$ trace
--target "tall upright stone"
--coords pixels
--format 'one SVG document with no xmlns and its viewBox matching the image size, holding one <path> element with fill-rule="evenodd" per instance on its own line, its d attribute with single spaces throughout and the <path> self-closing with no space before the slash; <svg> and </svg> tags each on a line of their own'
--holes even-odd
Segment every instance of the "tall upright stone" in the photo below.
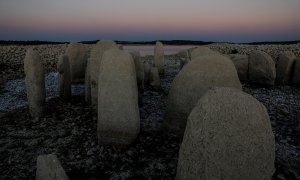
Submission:
<svg viewBox="0 0 300 180">
<path fill-rule="evenodd" d="M 107 40 L 103 40 L 98 42 L 95 44 L 91 51 L 89 62 L 90 64 L 90 74 L 91 94 L 91 102 L 92 106 L 96 107 L 98 102 L 98 81 L 100 66 L 104 52 L 110 49 L 118 49 L 118 47 L 116 43 L 112 41 Z"/>
<path fill-rule="evenodd" d="M 139 94 L 139 104 L 142 104 L 142 98 L 144 90 L 144 65 L 142 61 L 141 62 L 140 53 L 138 52 L 132 52 L 131 54 L 133 58 L 135 66 L 137 81 L 138 90 Z"/>
<path fill-rule="evenodd" d="M 45 83 L 44 70 L 43 63 L 38 53 L 38 51 L 32 48 L 29 48 L 26 53 L 24 61 L 25 82 L 27 95 L 28 103 L 31 116 L 36 117 L 42 117 L 44 113 L 44 106 L 46 94 L 45 93 Z"/>
<path fill-rule="evenodd" d="M 67 48 L 66 51 L 67 56 L 68 54 L 70 67 L 71 74 L 71 78 L 72 82 L 84 82 L 85 72 L 85 70 L 87 62 L 88 53 L 87 49 L 84 44 L 78 43 L 70 43 Z"/>
<path fill-rule="evenodd" d="M 165 67 L 164 53 L 163 44 L 161 42 L 157 41 L 155 46 L 154 53 L 154 63 L 157 68 L 158 68 L 159 74 L 163 74 L 165 73 L 165 69 L 164 65 Z"/>
<path fill-rule="evenodd" d="M 296 57 L 295 54 L 289 51 L 287 51 L 279 55 L 276 67 L 276 81 L 275 79 L 276 84 L 283 85 L 290 84 L 292 76 L 294 65 Z"/>
<path fill-rule="evenodd" d="M 48 154 L 50 155 L 42 155 L 38 156 L 37 161 L 36 180 L 67 180 L 69 179 L 67 175 L 62 167 L 60 162 L 56 156 L 52 154 Z"/>
<path fill-rule="evenodd" d="M 168 95 L 166 117 L 165 115 L 164 126 L 168 129 L 182 135 L 184 131 L 186 123 L 187 118 L 190 113 L 198 101 L 206 92 L 208 90 L 214 87 L 233 87 L 241 90 L 241 85 L 234 65 L 230 59 L 224 56 L 218 55 L 208 55 L 206 56 L 198 56 L 197 58 L 193 59 L 186 65 L 183 68 L 178 74 L 173 81 Z"/>
<path fill-rule="evenodd" d="M 63 55 L 61 55 L 58 62 L 57 67 L 59 74 L 59 87 L 60 97 L 65 100 L 69 100 L 71 97 L 71 74 L 69 60 L 68 56 L 65 54 Z"/>
<path fill-rule="evenodd" d="M 176 180 L 200 180 L 222 179 L 226 180 L 237 179 L 271 179 L 274 172 L 275 150 L 275 140 L 266 108 L 261 103 L 251 96 L 239 90 L 231 88 L 214 88 L 203 95 L 188 117 L 187 125 L 185 131 L 183 141 L 180 148 L 177 170 Z"/>
<path fill-rule="evenodd" d="M 111 49 L 104 52 L 100 67 L 98 85 L 98 121 L 97 126 L 98 142 L 101 144 L 114 144 L 127 145 L 133 142 L 136 138 L 140 130 L 140 121 L 138 103 L 138 93 L 134 61 L 129 53 L 116 49 Z"/>
<path fill-rule="evenodd" d="M 143 66 L 144 64 L 144 83 L 149 83 L 150 79 L 150 73 L 152 65 L 148 62 L 146 61 L 145 60 Z"/>
<path fill-rule="evenodd" d="M 251 51 L 249 55 L 249 81 L 252 82 L 264 85 L 273 86 L 275 81 L 276 75 L 275 63 L 274 62 L 271 56 L 264 52 L 260 51 Z"/>
</svg>

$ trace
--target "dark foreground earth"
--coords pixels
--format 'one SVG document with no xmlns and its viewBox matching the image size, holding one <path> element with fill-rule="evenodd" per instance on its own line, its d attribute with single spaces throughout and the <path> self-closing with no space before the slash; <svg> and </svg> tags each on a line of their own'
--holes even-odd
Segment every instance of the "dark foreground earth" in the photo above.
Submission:
<svg viewBox="0 0 300 180">
<path fill-rule="evenodd" d="M 31 118 L 27 108 L 22 108 L 8 112 L 0 112 L 0 179 L 35 179 L 36 161 L 38 155 L 51 153 L 57 155 L 70 179 L 175 179 L 179 148 L 179 137 L 164 132 L 161 127 L 166 107 L 166 101 L 171 82 L 179 70 L 179 64 L 174 62 L 174 56 L 168 56 L 166 74 L 162 78 L 162 91 L 156 91 L 147 85 L 144 94 L 143 104 L 140 108 L 141 124 L 141 131 L 136 141 L 128 147 L 122 148 L 111 146 L 102 146 L 97 144 L 96 126 L 97 120 L 97 115 L 84 101 L 84 94 L 75 95 L 70 102 L 64 102 L 57 97 L 48 99 L 46 105 L 46 114 L 44 118 L 38 119 Z M 267 107 L 276 141 L 276 160 L 275 164 L 276 170 L 273 179 L 300 179 L 300 145 L 296 138 L 299 126 L 300 98 L 300 89 L 284 86 L 269 88 L 243 83 L 244 91 L 254 96 Z"/>
</svg>

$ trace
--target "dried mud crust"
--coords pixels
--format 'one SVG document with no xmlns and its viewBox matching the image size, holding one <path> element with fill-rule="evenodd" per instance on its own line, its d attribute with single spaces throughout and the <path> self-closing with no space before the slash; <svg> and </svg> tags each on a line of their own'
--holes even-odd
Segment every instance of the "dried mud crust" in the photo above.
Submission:
<svg viewBox="0 0 300 180">
<path fill-rule="evenodd" d="M 60 160 L 70 179 L 175 179 L 179 148 L 179 140 L 177 136 L 165 133 L 161 128 L 165 112 L 167 95 L 173 79 L 179 70 L 179 64 L 174 62 L 175 56 L 167 56 L 167 73 L 162 78 L 162 90 L 157 92 L 147 85 L 144 94 L 143 105 L 140 109 L 141 123 L 141 131 L 137 139 L 131 146 L 122 149 L 112 146 L 101 146 L 97 144 L 96 130 L 97 116 L 93 110 L 85 104 L 83 94 L 73 97 L 71 102 L 66 103 L 57 98 L 49 99 L 46 104 L 47 112 L 44 118 L 38 120 L 30 118 L 27 107 L 8 113 L 0 113 L 0 179 L 35 179 L 36 161 L 38 155 L 52 153 L 57 155 Z M 267 107 L 276 141 L 276 170 L 273 179 L 299 179 L 300 157 L 300 146 L 296 144 L 297 125 L 299 121 L 300 103 L 300 89 L 287 86 L 281 87 L 269 88 L 243 83 L 243 90 L 252 95 Z M 147 61 L 153 61 L 152 57 L 148 57 Z"/>
</svg>

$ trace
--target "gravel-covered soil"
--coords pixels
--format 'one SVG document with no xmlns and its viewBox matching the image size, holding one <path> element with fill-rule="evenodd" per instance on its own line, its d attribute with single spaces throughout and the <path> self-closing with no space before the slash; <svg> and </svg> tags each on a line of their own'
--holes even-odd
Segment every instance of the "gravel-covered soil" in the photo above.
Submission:
<svg viewBox="0 0 300 180">
<path fill-rule="evenodd" d="M 140 109 L 141 123 L 141 131 L 136 141 L 128 147 L 122 148 L 98 145 L 96 133 L 97 113 L 84 103 L 84 95 L 82 91 L 75 95 L 70 102 L 64 102 L 56 97 L 55 93 L 49 96 L 46 105 L 46 114 L 44 118 L 38 119 L 30 118 L 27 106 L 8 112 L 0 111 L 0 179 L 35 179 L 36 161 L 38 155 L 54 153 L 59 158 L 70 179 L 175 179 L 179 147 L 179 137 L 164 132 L 161 127 L 166 107 L 166 99 L 172 81 L 179 70 L 179 64 L 174 61 L 175 56 L 167 56 L 167 73 L 162 78 L 162 91 L 156 91 L 147 85 L 144 94 L 143 105 Z M 299 124 L 300 100 L 300 89 L 287 86 L 281 87 L 269 88 L 243 83 L 243 90 L 252 95 L 265 105 L 268 110 L 276 140 L 276 172 L 273 179 L 300 179 L 300 146 L 296 141 L 297 128 Z M 15 96 L 26 97 L 23 90 Z M 1 90 L 0 97 L 5 94 L 5 90 Z M 146 59 L 151 61 L 151 56 Z M 83 89 L 80 85 L 77 89 Z M 51 77 L 56 75 L 50 73 Z"/>
</svg>

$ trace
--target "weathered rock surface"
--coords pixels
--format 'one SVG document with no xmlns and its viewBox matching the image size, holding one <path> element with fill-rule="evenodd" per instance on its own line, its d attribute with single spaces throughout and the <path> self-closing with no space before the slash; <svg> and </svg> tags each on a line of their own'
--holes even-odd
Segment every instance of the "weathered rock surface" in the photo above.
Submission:
<svg viewBox="0 0 300 180">
<path fill-rule="evenodd" d="M 176 132 L 177 131 L 181 134 L 183 134 L 185 127 L 187 118 L 197 102 L 206 91 L 216 86 L 221 87 L 233 87 L 241 89 L 241 85 L 238 77 L 237 72 L 232 62 L 229 58 L 219 55 L 208 55 L 206 56 L 199 56 L 187 64 L 178 74 L 173 81 L 169 94 L 168 99 L 167 110 L 165 119 L 164 124 L 168 129 Z"/>
<path fill-rule="evenodd" d="M 165 67 L 164 52 L 163 45 L 162 43 L 158 41 L 155 46 L 154 53 L 154 63 L 155 65 L 158 69 L 159 74 L 164 74 L 165 70 L 165 69 L 164 65 Z"/>
<path fill-rule="evenodd" d="M 260 84 L 265 85 L 273 86 L 275 81 L 276 75 L 275 63 L 274 62 L 271 56 L 270 57 L 267 53 L 260 51 L 254 51 L 249 54 L 249 81 Z"/>
<path fill-rule="evenodd" d="M 43 116 L 44 112 L 45 94 L 45 83 L 44 70 L 43 63 L 37 51 L 32 48 L 31 48 L 29 49 L 28 49 L 24 60 L 24 64 L 25 80 L 27 96 L 28 103 L 30 111 L 30 114 L 34 117 L 39 117 Z"/>
<path fill-rule="evenodd" d="M 70 43 L 68 46 L 67 50 L 66 48 L 66 54 L 68 55 L 69 59 L 71 75 L 72 82 L 84 82 L 85 72 L 87 61 L 88 55 L 88 51 L 86 47 L 83 44 L 79 43 Z"/>
<path fill-rule="evenodd" d="M 112 41 L 104 40 L 106 41 L 102 40 L 104 41 L 100 41 L 92 48 L 89 61 L 90 65 L 90 75 L 91 93 L 91 104 L 95 107 L 97 106 L 98 98 L 98 79 L 101 61 L 102 61 L 102 56 L 105 51 L 111 49 L 118 49 L 118 47 L 116 43 Z"/>
<path fill-rule="evenodd" d="M 249 70 L 248 66 L 249 60 L 248 62 L 248 57 L 247 55 L 235 54 L 231 54 L 229 55 L 233 63 L 234 64 L 238 74 L 240 81 L 247 81 L 248 79 L 248 70 Z"/>
<path fill-rule="evenodd" d="M 59 87 L 60 97 L 65 100 L 69 100 L 70 99 L 72 94 L 71 91 L 71 75 L 69 59 L 67 55 L 65 54 L 60 57 L 57 66 L 59 67 L 57 67 L 59 74 Z"/>
<path fill-rule="evenodd" d="M 292 80 L 292 85 L 298 87 L 300 87 L 300 58 L 297 58 L 295 61 L 294 70 Z"/>
<path fill-rule="evenodd" d="M 181 52 L 177 53 L 178 58 L 179 56 L 180 62 L 180 69 L 182 69 L 184 65 L 185 65 L 189 62 L 191 57 L 189 55 L 189 51 L 187 50 L 182 50 L 184 51 L 179 51 Z"/>
<path fill-rule="evenodd" d="M 244 179 L 271 179 L 275 169 L 274 165 L 275 157 L 275 141 L 271 126 L 269 117 L 266 108 L 258 101 L 250 95 L 236 89 L 230 88 L 216 88 L 207 92 L 199 101 L 189 116 L 182 145 L 181 145 L 177 170 L 176 180 L 181 180 L 185 179 L 189 180 L 204 179 L 222 179 L 226 180 L 243 178 Z"/>
<path fill-rule="evenodd" d="M 288 51 L 281 54 L 280 53 L 276 66 L 276 78 L 275 83 L 281 85 L 290 84 L 292 76 L 294 65 L 296 57 L 293 52 Z"/>
<path fill-rule="evenodd" d="M 150 73 L 152 65 L 148 62 L 145 61 L 143 65 L 144 67 L 144 83 L 149 83 L 150 79 Z"/>
<path fill-rule="evenodd" d="M 61 165 L 60 161 L 58 159 L 55 155 L 51 154 L 47 155 L 42 155 L 38 156 L 37 161 L 36 180 L 67 180 L 69 179 Z"/>
<path fill-rule="evenodd" d="M 198 56 L 211 55 L 219 54 L 218 52 L 214 51 L 207 47 L 201 46 L 199 47 L 190 49 L 189 52 L 191 60 L 192 60 L 198 57 Z"/>
<path fill-rule="evenodd" d="M 86 101 L 89 105 L 91 102 L 91 81 L 90 68 L 91 70 L 90 63 L 90 59 L 88 59 L 85 73 L 85 103 Z"/>
<path fill-rule="evenodd" d="M 138 103 L 138 93 L 135 68 L 134 62 L 130 54 L 117 49 L 112 49 L 104 52 L 100 68 L 98 87 L 99 85 L 98 94 L 98 122 L 97 126 L 98 142 L 101 144 L 116 144 L 127 145 L 133 142 L 136 138 L 140 130 L 140 121 Z"/>
<path fill-rule="evenodd" d="M 142 104 L 142 98 L 144 90 L 144 78 L 145 74 L 144 69 L 144 65 L 140 57 L 140 53 L 138 52 L 132 52 L 131 54 L 134 61 L 136 74 L 137 82 L 139 97 L 139 104 Z"/>
</svg>

